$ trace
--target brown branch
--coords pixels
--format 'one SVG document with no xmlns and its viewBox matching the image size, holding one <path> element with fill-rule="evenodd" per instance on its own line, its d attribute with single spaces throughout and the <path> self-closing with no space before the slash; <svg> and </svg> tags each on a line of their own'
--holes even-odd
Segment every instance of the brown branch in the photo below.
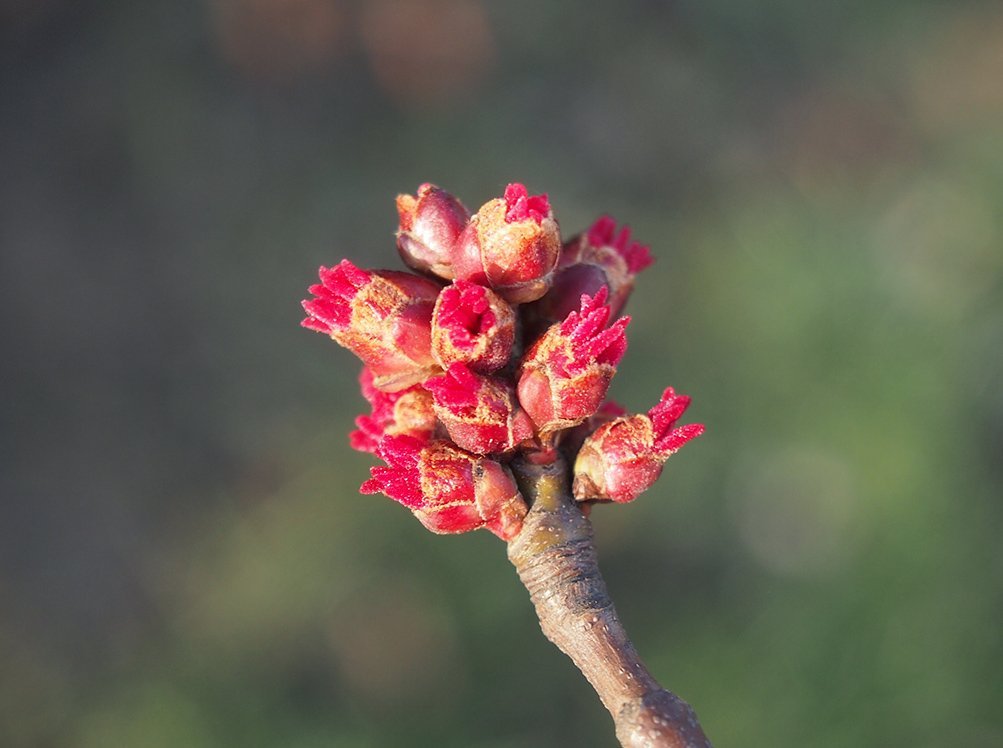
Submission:
<svg viewBox="0 0 1003 748">
<path fill-rule="evenodd" d="M 622 746 L 634 748 L 711 748 L 691 707 L 675 695 L 661 687 L 641 661 L 619 619 L 598 567 L 591 523 L 571 498 L 566 462 L 562 459 L 543 465 L 518 460 L 513 466 L 522 493 L 531 506 L 522 532 L 509 543 L 508 555 L 530 595 L 546 637 L 571 659 L 590 682 L 614 720 L 617 736 Z"/>
</svg>

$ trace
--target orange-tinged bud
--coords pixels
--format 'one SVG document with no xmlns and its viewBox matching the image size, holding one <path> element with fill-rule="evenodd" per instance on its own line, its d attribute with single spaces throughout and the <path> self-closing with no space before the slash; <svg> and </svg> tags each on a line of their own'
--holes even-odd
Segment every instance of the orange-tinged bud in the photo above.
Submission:
<svg viewBox="0 0 1003 748">
<path fill-rule="evenodd" d="M 388 393 L 375 388 L 371 371 L 365 366 L 360 375 L 360 387 L 363 395 L 372 407 L 371 415 L 359 415 L 355 420 L 358 429 L 350 433 L 350 444 L 356 450 L 375 454 L 379 443 L 385 436 L 400 435 L 409 435 L 424 441 L 429 440 L 434 434 L 437 422 L 431 393 L 417 385 L 398 392 Z"/>
<path fill-rule="evenodd" d="M 509 361 L 514 341 L 516 316 L 510 305 L 488 288 L 468 281 L 458 280 L 442 290 L 436 302 L 432 323 L 432 353 L 443 369 L 456 362 L 464 363 L 477 373 L 489 373 L 504 367 Z"/>
<path fill-rule="evenodd" d="M 457 277 L 488 285 L 510 303 L 523 303 L 539 299 L 549 289 L 560 252 L 560 233 L 546 195 L 530 196 L 522 184 L 509 184 L 503 197 L 494 199 L 484 204 L 473 217 L 459 240 L 460 247 L 454 265 Z"/>
<path fill-rule="evenodd" d="M 689 441 L 703 433 L 703 424 L 674 425 L 690 404 L 689 396 L 677 395 L 671 387 L 665 390 L 659 403 L 645 414 L 618 418 L 600 427 L 586 439 L 575 462 L 573 492 L 578 501 L 607 500 L 623 503 L 631 501 L 652 485 L 660 475 L 665 461 Z"/>
<path fill-rule="evenodd" d="M 620 318 L 611 327 L 605 328 L 611 312 L 605 304 L 606 292 L 604 287 L 592 298 L 582 296 L 580 311 L 571 313 L 564 321 L 549 328 L 530 349 L 525 356 L 518 378 L 518 399 L 542 434 L 576 426 L 597 412 L 605 396 L 616 367 L 626 350 L 625 329 L 630 319 L 626 317 Z"/>
<path fill-rule="evenodd" d="M 327 334 L 338 343 L 355 353 L 372 372 L 375 386 L 383 391 L 397 391 L 419 383 L 440 370 L 431 352 L 431 319 L 435 300 L 442 286 L 433 281 L 403 272 L 362 270 L 346 259 L 333 268 L 320 267 L 320 283 L 308 288 L 315 298 L 303 301 L 302 306 L 309 316 L 300 323 L 305 327 Z"/>
<path fill-rule="evenodd" d="M 397 195 L 396 204 L 400 220 L 397 235 L 397 245 L 401 258 L 410 268 L 446 279 L 454 278 L 453 259 L 459 237 L 469 219 L 469 212 L 458 199 L 449 193 L 429 183 L 420 185 L 416 195 L 405 194 Z"/>
<path fill-rule="evenodd" d="M 498 453 L 510 451 L 533 436 L 533 425 L 526 413 L 518 406 L 513 387 L 501 379 L 474 374 L 464 363 L 452 363 L 443 376 L 429 379 L 423 384 L 433 395 L 435 412 L 454 442 L 463 449 L 478 454 Z"/>
<path fill-rule="evenodd" d="M 371 468 L 372 478 L 361 486 L 362 493 L 381 492 L 409 508 L 426 528 L 437 533 L 460 533 L 484 527 L 507 542 L 518 534 L 527 511 L 527 507 L 508 468 L 493 460 L 470 454 L 445 441 L 424 442 L 409 436 L 386 437 L 379 446 L 378 454 L 389 466 Z"/>
</svg>

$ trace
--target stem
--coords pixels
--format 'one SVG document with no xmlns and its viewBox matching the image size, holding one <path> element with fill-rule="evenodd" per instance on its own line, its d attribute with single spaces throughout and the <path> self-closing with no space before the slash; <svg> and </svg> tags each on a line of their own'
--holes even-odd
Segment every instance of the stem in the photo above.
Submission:
<svg viewBox="0 0 1003 748">
<path fill-rule="evenodd" d="M 509 543 L 508 555 L 532 598 L 544 635 L 571 659 L 595 689 L 601 700 L 614 719 L 617 737 L 624 748 L 711 748 L 691 707 L 672 693 L 662 688 L 643 664 L 620 621 L 598 567 L 591 524 L 571 496 L 566 462 L 560 458 L 546 465 L 517 460 L 512 466 L 522 493 L 531 506 L 522 531 Z"/>
</svg>

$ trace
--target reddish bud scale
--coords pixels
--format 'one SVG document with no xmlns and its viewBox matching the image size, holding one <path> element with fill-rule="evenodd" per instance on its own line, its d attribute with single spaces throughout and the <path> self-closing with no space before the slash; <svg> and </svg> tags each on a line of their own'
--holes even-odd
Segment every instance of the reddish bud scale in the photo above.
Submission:
<svg viewBox="0 0 1003 748">
<path fill-rule="evenodd" d="M 676 395 L 671 387 L 665 390 L 659 403 L 645 414 L 618 418 L 600 427 L 586 439 L 578 454 L 574 470 L 573 492 L 577 501 L 610 500 L 622 503 L 631 501 L 652 485 L 660 475 L 665 461 L 686 443 L 704 432 L 703 424 L 692 424 L 674 428 L 676 422 L 690 404 L 689 396 Z"/>
<path fill-rule="evenodd" d="M 519 374 L 518 395 L 521 404 L 543 434 L 576 426 L 595 413 L 599 409 L 618 364 L 626 350 L 625 329 L 630 319 L 626 317 L 619 319 L 609 328 L 605 327 L 610 315 L 609 307 L 605 306 L 606 290 L 601 288 L 594 298 L 581 297 L 581 310 L 568 315 L 564 322 L 552 326 L 527 352 Z"/>
<path fill-rule="evenodd" d="M 373 371 L 375 387 L 388 391 L 400 390 L 418 383 L 439 370 L 431 351 L 431 315 L 440 286 L 432 281 L 403 272 L 362 270 L 346 259 L 333 268 L 320 267 L 320 283 L 308 288 L 315 298 L 303 301 L 302 306 L 309 316 L 301 322 L 304 327 L 324 333 L 357 355 Z"/>
<path fill-rule="evenodd" d="M 385 438 L 379 446 L 379 455 L 389 466 L 371 468 L 372 478 L 362 485 L 361 491 L 368 494 L 382 492 L 410 509 L 426 528 L 437 533 L 460 533 L 484 527 L 506 541 L 518 534 L 527 511 L 526 505 L 508 468 L 490 459 L 469 454 L 444 441 L 422 442 L 406 435 Z"/>
<path fill-rule="evenodd" d="M 411 268 L 447 279 L 455 277 L 453 262 L 458 239 L 468 222 L 470 214 L 460 201 L 449 193 L 431 184 L 426 183 L 419 186 L 416 195 L 402 194 L 397 197 L 396 204 L 399 217 L 397 244 L 401 259 Z"/>
<path fill-rule="evenodd" d="M 509 303 L 523 303 L 539 299 L 549 289 L 560 252 L 560 234 L 546 195 L 530 196 L 522 184 L 509 184 L 503 197 L 486 202 L 472 218 L 459 240 L 460 249 L 454 266 L 457 277 L 488 285 Z"/>
<path fill-rule="evenodd" d="M 435 411 L 453 441 L 463 449 L 478 454 L 508 452 L 533 436 L 533 425 L 526 413 L 517 406 L 512 386 L 499 379 L 475 374 L 464 363 L 453 363 L 443 376 L 427 380 L 424 386 L 433 394 Z"/>
<path fill-rule="evenodd" d="M 431 393 L 417 385 L 402 391 L 391 393 L 384 392 L 375 388 L 371 371 L 364 367 L 360 376 L 360 387 L 364 396 L 372 407 L 371 415 L 359 415 L 355 421 L 358 429 L 350 433 L 350 444 L 356 450 L 375 454 L 379 443 L 385 436 L 398 435 L 409 435 L 424 441 L 432 438 L 437 424 Z"/>
<path fill-rule="evenodd" d="M 462 362 L 478 373 L 490 373 L 505 366 L 510 358 L 514 341 L 516 316 L 510 305 L 489 289 L 468 281 L 458 280 L 440 292 L 434 310 L 432 324 L 432 353 L 443 369 L 456 362 Z"/>
</svg>

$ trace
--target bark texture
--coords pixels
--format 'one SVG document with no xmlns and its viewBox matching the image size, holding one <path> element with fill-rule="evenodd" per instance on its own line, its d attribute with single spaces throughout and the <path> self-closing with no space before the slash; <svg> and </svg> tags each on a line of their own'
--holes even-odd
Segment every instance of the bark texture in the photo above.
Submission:
<svg viewBox="0 0 1003 748">
<path fill-rule="evenodd" d="M 509 543 L 508 555 L 529 592 L 545 635 L 574 662 L 596 691 L 613 718 L 620 745 L 632 748 L 712 748 L 691 707 L 678 697 L 662 688 L 643 664 L 620 621 L 599 570 L 591 523 L 571 497 L 567 465 L 562 459 L 544 465 L 518 461 L 513 466 L 521 492 L 531 506 L 522 532 Z"/>
</svg>

